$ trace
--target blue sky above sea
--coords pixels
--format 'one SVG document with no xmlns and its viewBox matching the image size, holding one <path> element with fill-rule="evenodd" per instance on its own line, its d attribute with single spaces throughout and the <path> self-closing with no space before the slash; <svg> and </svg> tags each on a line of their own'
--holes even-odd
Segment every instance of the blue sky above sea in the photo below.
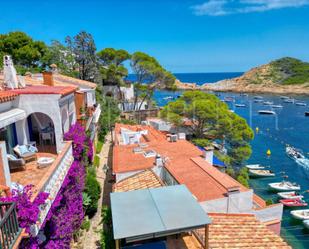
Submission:
<svg viewBox="0 0 309 249">
<path fill-rule="evenodd" d="M 3 13 L 0 17 L 0 33 L 18 30 L 25 31 L 35 38 L 49 43 L 52 39 L 63 40 L 68 35 L 74 35 L 82 29 L 94 35 L 98 50 L 107 47 L 124 48 L 130 52 L 143 51 L 154 56 L 169 70 L 175 73 L 186 72 L 243 72 L 250 68 L 284 56 L 290 56 L 309 61 L 309 0 L 199 0 L 159 0 L 155 1 L 137 0 L 74 0 L 61 1 L 57 0 L 49 1 L 45 0 L 11 1 L 1 1 L 1 9 Z"/>
</svg>

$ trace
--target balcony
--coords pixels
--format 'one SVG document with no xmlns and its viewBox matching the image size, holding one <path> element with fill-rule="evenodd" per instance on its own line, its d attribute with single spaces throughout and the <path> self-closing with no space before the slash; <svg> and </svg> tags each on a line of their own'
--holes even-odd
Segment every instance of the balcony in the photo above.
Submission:
<svg viewBox="0 0 309 249">
<path fill-rule="evenodd" d="M 49 197 L 44 205 L 40 207 L 41 211 L 37 223 L 31 227 L 31 233 L 33 236 L 37 235 L 52 205 L 54 200 L 58 193 L 61 187 L 69 169 L 73 161 L 72 148 L 71 142 L 64 142 L 62 148 L 59 154 L 42 153 L 38 153 L 38 158 L 42 156 L 46 157 L 46 156 L 55 158 L 52 164 L 46 167 L 39 167 L 36 161 L 31 162 L 27 163 L 25 169 L 14 172 L 11 172 L 11 181 L 24 186 L 31 184 L 34 185 L 32 200 L 36 197 L 39 192 L 45 192 L 49 193 Z"/>
<path fill-rule="evenodd" d="M 14 203 L 2 203 L 1 201 L 0 206 L 0 249 L 11 249 L 14 245 L 18 238 L 21 233 L 21 228 L 19 227 L 16 212 L 16 204 Z"/>
</svg>

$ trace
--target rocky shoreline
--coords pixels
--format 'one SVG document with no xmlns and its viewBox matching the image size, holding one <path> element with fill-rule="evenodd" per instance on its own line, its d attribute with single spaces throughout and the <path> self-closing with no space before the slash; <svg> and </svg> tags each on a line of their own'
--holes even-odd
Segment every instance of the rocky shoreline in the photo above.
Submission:
<svg viewBox="0 0 309 249">
<path fill-rule="evenodd" d="M 213 83 L 206 83 L 202 85 L 198 85 L 195 83 L 184 83 L 177 80 L 175 82 L 177 89 L 182 90 L 202 90 L 224 92 L 228 92 L 249 93 L 260 93 L 283 94 L 307 95 L 309 95 L 309 83 L 298 85 L 297 84 L 293 85 L 282 85 L 271 83 L 270 82 L 257 84 L 252 84 L 245 82 L 240 78 L 236 78 L 232 79 L 228 79 L 220 81 Z"/>
</svg>

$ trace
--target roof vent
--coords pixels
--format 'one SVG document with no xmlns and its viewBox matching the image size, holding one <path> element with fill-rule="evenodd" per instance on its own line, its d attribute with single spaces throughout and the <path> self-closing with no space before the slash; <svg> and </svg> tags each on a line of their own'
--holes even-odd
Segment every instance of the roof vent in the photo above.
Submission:
<svg viewBox="0 0 309 249">
<path fill-rule="evenodd" d="M 136 154 L 142 154 L 144 152 L 142 148 L 138 147 L 137 147 L 133 149 L 133 152 Z"/>
<path fill-rule="evenodd" d="M 158 153 L 156 156 L 155 163 L 157 167 L 163 167 L 164 165 L 163 159 Z"/>
<path fill-rule="evenodd" d="M 7 55 L 6 54 L 3 58 L 3 62 L 4 78 L 4 83 L 8 88 L 13 89 L 18 88 L 18 82 L 17 73 L 12 61 L 11 56 Z"/>
<path fill-rule="evenodd" d="M 145 152 L 144 151 L 144 155 L 146 158 L 155 157 L 156 156 L 156 152 L 153 150 L 149 150 Z"/>
<path fill-rule="evenodd" d="M 177 134 L 173 134 L 169 136 L 170 138 L 170 142 L 176 142 L 178 137 Z"/>
</svg>

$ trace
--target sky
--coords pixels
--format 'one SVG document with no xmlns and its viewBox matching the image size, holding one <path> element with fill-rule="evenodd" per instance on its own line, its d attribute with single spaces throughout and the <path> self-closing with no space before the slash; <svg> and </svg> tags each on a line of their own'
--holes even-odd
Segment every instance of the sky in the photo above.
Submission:
<svg viewBox="0 0 309 249">
<path fill-rule="evenodd" d="M 24 31 L 37 40 L 42 40 L 49 44 L 52 39 L 63 41 L 66 36 L 73 36 L 81 30 L 85 30 L 93 35 L 98 50 L 108 47 L 127 49 L 131 54 L 136 51 L 143 51 L 157 58 L 163 66 L 174 73 L 201 72 L 242 72 L 259 65 L 284 56 L 292 56 L 309 62 L 309 0 L 155 0 L 53 0 L 0 0 L 0 33 L 6 33 L 12 31 Z"/>
</svg>

